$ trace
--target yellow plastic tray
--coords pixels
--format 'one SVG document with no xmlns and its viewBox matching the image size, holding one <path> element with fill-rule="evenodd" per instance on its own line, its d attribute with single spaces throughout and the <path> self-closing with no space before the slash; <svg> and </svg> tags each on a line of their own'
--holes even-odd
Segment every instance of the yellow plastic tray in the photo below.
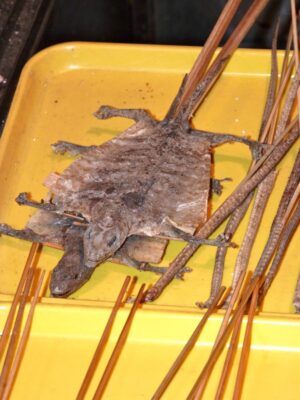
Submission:
<svg viewBox="0 0 300 400">
<path fill-rule="evenodd" d="M 33 210 L 19 206 L 13 201 L 19 192 L 30 191 L 35 199 L 43 198 L 47 191 L 42 185 L 44 178 L 52 171 L 60 171 L 71 162 L 72 157 L 55 155 L 51 151 L 50 144 L 58 140 L 67 140 L 86 145 L 103 143 L 130 125 L 130 121 L 119 118 L 103 121 L 96 120 L 91 114 L 102 104 L 130 108 L 147 108 L 160 119 L 164 116 L 177 90 L 183 76 L 190 68 L 200 50 L 184 47 L 72 43 L 52 47 L 37 54 L 24 68 L 1 142 L 0 159 L 0 184 L 1 190 L 0 221 L 22 228 Z M 126 274 L 138 275 L 138 281 L 153 284 L 158 277 L 149 273 L 139 273 L 127 267 L 106 262 L 96 270 L 91 280 L 70 299 L 50 299 L 47 292 L 37 309 L 31 335 L 12 396 L 13 399 L 29 398 L 34 399 L 73 399 L 79 386 L 114 299 Z M 195 308 L 194 301 L 205 300 L 209 292 L 215 249 L 202 247 L 189 262 L 194 272 L 185 275 L 185 281 L 173 281 L 154 304 L 145 306 L 138 312 L 126 346 L 106 392 L 106 399 L 145 399 L 149 398 L 196 325 L 202 313 Z M 296 400 L 300 392 L 300 318 L 293 315 L 292 298 L 299 269 L 297 245 L 300 236 L 298 230 L 285 257 L 280 271 L 263 306 L 263 313 L 255 319 L 252 347 L 243 395 L 245 399 L 283 398 Z M 267 89 L 270 66 L 270 52 L 254 50 L 238 50 L 230 62 L 225 72 L 200 109 L 194 121 L 195 127 L 220 132 L 227 132 L 256 137 L 258 131 Z M 0 322 L 2 326 L 31 244 L 2 236 L 0 240 Z M 164 396 L 167 399 L 184 399 L 207 357 L 221 320 L 221 312 L 208 323 L 194 351 Z M 225 183 L 225 190 L 220 198 L 213 196 L 210 212 L 216 209 L 244 176 L 250 161 L 249 150 L 240 144 L 228 144 L 215 150 L 214 177 L 231 177 L 234 181 Z M 266 240 L 273 217 L 297 150 L 296 145 L 280 166 L 281 171 L 250 260 L 251 270 L 255 267 Z M 44 248 L 38 265 L 50 272 L 62 254 L 57 250 Z M 229 286 L 237 250 L 229 249 L 223 283 Z M 107 358 L 128 311 L 124 309 L 117 321 L 105 357 Z M 184 245 L 172 242 L 162 263 L 165 267 Z M 218 376 L 215 372 L 205 393 L 207 399 L 212 399 Z M 242 224 L 234 240 L 239 244 L 247 221 Z M 234 372 L 226 396 L 230 397 L 234 380 Z M 105 358 L 99 367 L 98 376 L 105 363 Z"/>
</svg>

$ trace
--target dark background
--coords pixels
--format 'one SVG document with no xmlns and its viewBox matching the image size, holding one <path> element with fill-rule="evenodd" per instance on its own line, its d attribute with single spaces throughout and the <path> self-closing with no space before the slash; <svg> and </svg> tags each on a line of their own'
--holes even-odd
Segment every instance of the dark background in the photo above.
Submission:
<svg viewBox="0 0 300 400">
<path fill-rule="evenodd" d="M 74 40 L 120 42 L 149 43 L 177 44 L 186 45 L 202 45 L 212 28 L 227 1 L 223 0 L 88 0 L 56 0 L 52 16 L 45 33 L 45 45 Z M 290 7 L 290 0 L 270 0 L 269 4 L 259 18 L 243 43 L 242 47 L 250 47 L 263 48 L 270 47 L 272 31 L 279 15 L 281 20 L 280 39 L 280 47 L 284 47 L 285 40 L 289 25 Z M 250 5 L 253 0 L 244 0 L 241 6 L 233 25 Z M 232 25 L 228 33 L 232 31 Z"/>
<path fill-rule="evenodd" d="M 0 135 L 3 128 L 12 97 L 23 65 L 34 53 L 48 46 L 63 42 L 76 41 L 174 44 L 183 45 L 203 45 L 227 0 L 0 0 Z M 241 47 L 258 48 L 270 48 L 275 25 L 280 16 L 279 47 L 284 49 L 290 22 L 290 0 L 271 0 L 242 43 Z M 254 0 L 244 0 L 237 14 L 223 40 L 228 37 L 241 16 Z M 299 6 L 300 0 L 296 0 Z"/>
</svg>

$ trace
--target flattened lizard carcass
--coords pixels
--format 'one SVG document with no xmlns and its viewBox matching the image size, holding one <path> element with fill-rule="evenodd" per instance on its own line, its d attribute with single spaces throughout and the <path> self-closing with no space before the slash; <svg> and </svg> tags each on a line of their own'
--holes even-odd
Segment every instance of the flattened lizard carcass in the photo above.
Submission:
<svg viewBox="0 0 300 400">
<path fill-rule="evenodd" d="M 46 180 L 45 185 L 50 189 L 48 201 L 40 204 L 32 202 L 23 194 L 16 200 L 21 204 L 27 204 L 41 209 L 29 221 L 25 229 L 16 230 L 5 224 L 0 224 L 0 232 L 20 238 L 38 242 L 54 242 L 64 248 L 64 255 L 53 272 L 50 287 L 53 296 L 66 296 L 73 292 L 89 279 L 96 266 L 111 256 L 135 267 L 140 266 L 140 261 L 158 262 L 153 260 L 138 260 L 129 254 L 135 241 L 145 242 L 147 247 L 149 238 L 176 238 L 218 246 L 228 245 L 227 238 L 221 237 L 214 240 L 200 239 L 193 238 L 194 231 L 205 222 L 207 213 L 207 202 L 210 188 L 211 148 L 229 141 L 245 142 L 254 152 L 258 150 L 257 142 L 230 135 L 216 134 L 192 129 L 189 124 L 189 116 L 208 81 L 214 80 L 222 67 L 223 61 L 198 85 L 189 101 L 175 117 L 173 112 L 180 99 L 185 80 L 165 119 L 161 121 L 155 120 L 147 111 L 139 109 L 120 110 L 107 106 L 102 106 L 95 114 L 96 118 L 103 119 L 120 116 L 133 119 L 135 124 L 115 138 L 99 146 L 86 147 L 66 142 L 58 142 L 52 146 L 57 153 L 69 152 L 82 155 L 60 174 L 51 174 Z M 158 240 L 158 261 L 161 259 L 167 242 L 161 239 L 151 239 Z"/>
</svg>

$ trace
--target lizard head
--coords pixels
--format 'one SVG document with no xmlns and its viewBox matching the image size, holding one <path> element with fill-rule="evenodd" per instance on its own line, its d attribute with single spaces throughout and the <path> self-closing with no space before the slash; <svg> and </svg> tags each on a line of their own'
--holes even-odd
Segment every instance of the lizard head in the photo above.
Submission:
<svg viewBox="0 0 300 400">
<path fill-rule="evenodd" d="M 79 289 L 84 283 L 88 281 L 92 274 L 95 269 L 88 268 L 82 265 L 78 264 L 70 263 L 66 262 L 62 259 L 63 262 L 60 262 L 54 269 L 51 274 L 50 287 L 51 296 L 56 297 L 66 297 Z"/>
<path fill-rule="evenodd" d="M 122 245 L 128 236 L 129 234 L 129 226 L 127 220 L 123 218 L 118 212 L 112 215 L 106 215 L 99 221 L 91 222 L 84 235 L 84 265 L 88 268 L 95 268 L 100 263 L 104 261 L 115 253 Z"/>
<path fill-rule="evenodd" d="M 83 245 L 83 239 L 85 228 L 83 227 L 72 226 L 65 232 L 64 254 L 52 272 L 50 283 L 50 292 L 53 297 L 66 297 L 80 288 L 91 276 L 94 270 L 90 268 L 85 267 L 83 263 L 84 256 Z"/>
</svg>

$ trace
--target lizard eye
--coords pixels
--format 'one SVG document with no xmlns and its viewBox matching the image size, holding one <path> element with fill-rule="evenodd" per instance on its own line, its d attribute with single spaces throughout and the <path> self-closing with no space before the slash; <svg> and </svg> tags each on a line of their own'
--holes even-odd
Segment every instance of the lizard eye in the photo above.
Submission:
<svg viewBox="0 0 300 400">
<path fill-rule="evenodd" d="M 117 238 L 116 236 L 117 235 L 113 236 L 109 242 L 107 244 L 110 248 L 115 242 Z"/>
</svg>

